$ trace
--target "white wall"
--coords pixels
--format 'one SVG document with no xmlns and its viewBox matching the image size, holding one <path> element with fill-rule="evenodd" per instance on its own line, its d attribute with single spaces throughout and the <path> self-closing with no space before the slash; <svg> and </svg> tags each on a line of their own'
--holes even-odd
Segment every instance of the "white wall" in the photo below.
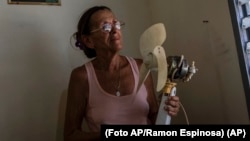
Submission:
<svg viewBox="0 0 250 141">
<path fill-rule="evenodd" d="M 144 0 L 84 0 L 62 0 L 62 6 L 14 5 L 8 5 L 7 1 L 0 1 L 0 90 L 0 141 L 27 141 L 31 140 L 40 141 L 62 141 L 62 136 L 66 91 L 71 70 L 75 67 L 82 64 L 87 61 L 82 52 L 74 49 L 70 46 L 70 37 L 75 30 L 77 22 L 83 11 L 90 6 L 105 4 L 111 7 L 118 17 L 127 23 L 124 30 L 124 49 L 122 53 L 136 57 L 140 57 L 138 45 L 139 45 L 139 36 L 149 25 L 161 21 L 166 25 L 168 37 L 164 46 L 168 55 L 175 55 L 184 54 L 189 61 L 195 60 L 199 71 L 189 83 L 183 84 L 178 84 L 177 93 L 185 107 L 191 123 L 247 123 L 248 119 L 246 109 L 245 100 L 233 36 L 227 4 L 226 0 L 156 0 L 152 1 Z M 182 112 L 173 120 L 175 124 L 185 122 Z M 209 24 L 202 23 L 203 20 L 209 20 Z"/>
</svg>

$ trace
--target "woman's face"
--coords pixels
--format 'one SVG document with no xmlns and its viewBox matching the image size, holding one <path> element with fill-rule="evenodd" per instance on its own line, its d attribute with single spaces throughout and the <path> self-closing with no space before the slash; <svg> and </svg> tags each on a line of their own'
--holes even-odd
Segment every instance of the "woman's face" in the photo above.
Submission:
<svg viewBox="0 0 250 141">
<path fill-rule="evenodd" d="M 117 29 L 118 26 L 119 28 L 119 22 L 111 11 L 107 10 L 100 10 L 93 14 L 90 21 L 90 31 L 92 31 L 90 34 L 89 38 L 91 42 L 93 48 L 96 50 L 97 54 L 100 52 L 104 53 L 111 52 L 115 53 L 122 49 L 122 37 L 120 29 Z"/>
</svg>

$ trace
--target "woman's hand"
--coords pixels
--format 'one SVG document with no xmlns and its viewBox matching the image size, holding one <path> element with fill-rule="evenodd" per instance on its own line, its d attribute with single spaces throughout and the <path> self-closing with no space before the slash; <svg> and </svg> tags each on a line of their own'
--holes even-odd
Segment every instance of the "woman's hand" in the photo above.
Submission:
<svg viewBox="0 0 250 141">
<path fill-rule="evenodd" d="M 179 97 L 177 96 L 169 96 L 165 102 L 165 107 L 164 107 L 166 111 L 167 111 L 170 116 L 175 116 L 177 115 L 179 111 L 180 105 Z"/>
</svg>

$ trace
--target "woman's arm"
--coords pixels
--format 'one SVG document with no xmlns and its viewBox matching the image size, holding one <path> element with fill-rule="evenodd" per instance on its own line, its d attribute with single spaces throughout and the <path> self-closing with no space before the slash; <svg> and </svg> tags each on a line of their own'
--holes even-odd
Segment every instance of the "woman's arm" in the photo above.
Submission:
<svg viewBox="0 0 250 141">
<path fill-rule="evenodd" d="M 89 141 L 100 140 L 100 133 L 87 132 L 83 131 L 82 130 L 82 126 L 83 118 L 85 117 L 86 113 L 86 108 L 88 97 L 88 92 L 89 92 L 87 75 L 86 70 L 84 66 L 83 66 L 73 70 L 71 74 L 69 83 L 67 100 L 67 104 L 65 116 L 64 133 L 64 140 L 67 141 Z"/>
</svg>

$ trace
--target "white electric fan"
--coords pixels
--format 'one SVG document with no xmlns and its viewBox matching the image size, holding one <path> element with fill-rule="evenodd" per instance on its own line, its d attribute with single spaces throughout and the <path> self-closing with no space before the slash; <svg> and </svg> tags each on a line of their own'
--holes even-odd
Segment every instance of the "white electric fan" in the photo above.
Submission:
<svg viewBox="0 0 250 141">
<path fill-rule="evenodd" d="M 176 95 L 176 90 L 177 80 L 182 80 L 182 82 L 188 82 L 196 72 L 198 70 L 195 66 L 193 61 L 191 66 L 189 66 L 186 59 L 184 59 L 184 56 L 170 56 L 166 59 L 165 51 L 162 45 L 166 39 L 166 33 L 165 28 L 163 23 L 158 23 L 151 26 L 142 33 L 140 40 L 140 51 L 143 59 L 143 63 L 140 69 L 139 82 L 137 92 L 146 79 L 150 71 L 157 71 L 157 82 L 156 89 L 159 93 L 162 89 L 162 95 L 160 104 L 157 117 L 155 124 L 162 125 L 169 125 L 172 119 L 164 109 L 166 99 L 167 101 L 168 96 L 172 96 Z M 184 111 L 188 123 L 187 116 L 185 112 L 184 108 L 181 103 L 180 104 Z"/>
<path fill-rule="evenodd" d="M 166 33 L 164 24 L 160 23 L 158 23 L 151 26 L 146 30 L 143 32 L 140 38 L 140 51 L 142 56 L 143 62 L 143 63 L 140 69 L 139 82 L 137 91 L 138 90 L 139 90 L 141 86 L 144 82 L 151 70 L 152 71 L 157 71 L 157 81 L 156 88 L 157 92 L 161 91 L 164 87 L 166 83 L 168 74 L 167 59 L 165 53 L 165 51 L 162 45 L 166 39 Z M 157 118 L 156 123 L 157 124 L 162 124 L 167 125 L 165 124 L 170 124 L 170 117 L 164 109 L 164 102 L 167 98 L 167 96 L 163 95 L 161 101 Z"/>
</svg>

